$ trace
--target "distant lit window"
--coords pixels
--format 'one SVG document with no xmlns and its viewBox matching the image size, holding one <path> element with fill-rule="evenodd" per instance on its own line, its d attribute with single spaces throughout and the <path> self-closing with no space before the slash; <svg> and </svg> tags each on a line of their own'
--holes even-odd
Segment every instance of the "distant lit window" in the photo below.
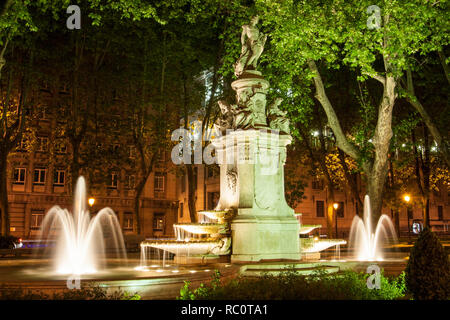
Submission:
<svg viewBox="0 0 450 320">
<path fill-rule="evenodd" d="M 109 183 L 108 187 L 113 189 L 117 189 L 118 185 L 118 177 L 117 173 L 111 173 L 109 176 Z"/>
<path fill-rule="evenodd" d="M 37 137 L 37 142 L 36 151 L 39 152 L 46 152 L 48 149 L 48 138 L 46 137 Z"/>
<path fill-rule="evenodd" d="M 64 186 L 65 182 L 65 170 L 55 170 L 54 175 L 54 185 L 57 186 Z"/>
<path fill-rule="evenodd" d="M 45 184 L 46 174 L 46 169 L 42 168 L 35 168 L 34 171 L 33 184 L 38 185 L 43 185 Z"/>
<path fill-rule="evenodd" d="M 125 178 L 125 188 L 130 189 L 134 189 L 135 187 L 135 175 L 126 175 Z"/>
<path fill-rule="evenodd" d="M 165 181 L 165 177 L 163 173 L 155 173 L 154 180 L 154 191 L 157 192 L 164 192 L 165 188 L 164 187 Z"/>
<path fill-rule="evenodd" d="M 120 151 L 120 145 L 118 144 L 113 144 L 112 149 L 112 153 L 118 155 Z"/>
<path fill-rule="evenodd" d="M 62 154 L 66 154 L 67 152 L 67 147 L 65 143 L 61 141 L 57 141 L 56 143 L 55 141 L 55 153 Z"/>
<path fill-rule="evenodd" d="M 344 218 L 344 202 L 338 202 L 339 205 L 337 209 L 336 210 L 337 217 L 342 218 Z"/>
<path fill-rule="evenodd" d="M 322 217 L 326 216 L 324 214 L 324 201 L 322 201 L 318 200 L 317 202 L 316 200 L 316 216 L 318 217 Z"/>
<path fill-rule="evenodd" d="M 183 194 L 186 190 L 186 176 L 184 173 L 181 177 L 181 191 Z"/>
<path fill-rule="evenodd" d="M 26 168 L 15 168 L 14 171 L 14 177 L 13 182 L 14 184 L 18 184 L 22 185 L 25 183 L 26 173 Z"/>
<path fill-rule="evenodd" d="M 17 149 L 22 151 L 26 151 L 28 149 L 29 145 L 28 139 L 24 137 L 22 137 L 21 141 L 20 141 L 18 146 Z"/>
<path fill-rule="evenodd" d="M 135 159 L 136 155 L 136 147 L 134 146 L 129 146 L 129 158 L 131 159 Z"/>
<path fill-rule="evenodd" d="M 43 120 L 48 120 L 47 108 L 45 107 L 43 107 L 38 113 L 38 119 Z"/>
<path fill-rule="evenodd" d="M 44 211 L 42 210 L 32 210 L 31 213 L 31 222 L 30 227 L 32 230 L 36 230 L 40 229 L 42 222 L 44 218 Z"/>
<path fill-rule="evenodd" d="M 409 219 L 413 219 L 413 210 L 412 210 L 408 208 L 407 211 L 408 220 Z"/>
<path fill-rule="evenodd" d="M 160 231 L 164 230 L 164 218 L 165 214 L 163 213 L 156 213 L 154 214 L 153 223 L 153 227 L 154 231 Z"/>
<path fill-rule="evenodd" d="M 438 220 L 443 220 L 443 207 L 444 206 L 440 205 L 437 207 L 438 211 Z"/>
<path fill-rule="evenodd" d="M 322 190 L 323 188 L 323 181 L 320 179 L 314 179 L 312 182 L 312 189 L 318 190 Z"/>
<path fill-rule="evenodd" d="M 131 231 L 133 230 L 133 221 L 134 223 L 133 217 L 133 213 L 127 212 L 124 213 L 123 228 L 124 230 Z"/>
</svg>

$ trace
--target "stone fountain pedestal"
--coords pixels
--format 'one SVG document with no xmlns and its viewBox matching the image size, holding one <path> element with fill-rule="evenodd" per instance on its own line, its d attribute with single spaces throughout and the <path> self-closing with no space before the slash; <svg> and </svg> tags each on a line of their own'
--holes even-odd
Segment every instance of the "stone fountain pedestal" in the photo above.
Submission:
<svg viewBox="0 0 450 320">
<path fill-rule="evenodd" d="M 284 167 L 286 156 L 286 146 L 291 143 L 291 136 L 287 134 L 280 134 L 267 128 L 236 130 L 214 140 L 220 168 L 221 194 L 217 210 L 233 208 L 237 214 L 231 222 L 232 250 L 231 262 L 254 262 L 262 260 L 281 259 L 300 260 L 299 233 L 300 225 L 294 214 L 294 210 L 286 203 L 284 191 Z"/>
</svg>

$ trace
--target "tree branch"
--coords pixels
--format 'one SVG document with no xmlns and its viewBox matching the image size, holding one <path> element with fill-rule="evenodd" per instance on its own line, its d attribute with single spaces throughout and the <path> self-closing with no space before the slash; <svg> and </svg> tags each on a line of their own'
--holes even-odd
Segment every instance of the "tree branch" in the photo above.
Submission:
<svg viewBox="0 0 450 320">
<path fill-rule="evenodd" d="M 360 153 L 355 146 L 350 143 L 347 139 L 342 129 L 334 109 L 326 94 L 320 73 L 318 71 L 315 61 L 311 59 L 308 59 L 308 65 L 310 70 L 314 73 L 314 77 L 313 77 L 316 90 L 315 98 L 320 102 L 327 116 L 328 122 L 334 133 L 336 137 L 336 142 L 337 146 L 354 159 L 356 160 L 360 158 Z"/>
<path fill-rule="evenodd" d="M 450 168 L 450 157 L 449 153 L 448 148 L 438 129 L 434 123 L 431 117 L 428 113 L 424 107 L 415 95 L 413 81 L 412 77 L 412 73 L 409 68 L 407 71 L 407 83 L 406 88 L 402 88 L 407 91 L 406 99 L 416 110 L 421 116 L 437 144 L 438 148 L 442 155 L 448 167 Z"/>
</svg>

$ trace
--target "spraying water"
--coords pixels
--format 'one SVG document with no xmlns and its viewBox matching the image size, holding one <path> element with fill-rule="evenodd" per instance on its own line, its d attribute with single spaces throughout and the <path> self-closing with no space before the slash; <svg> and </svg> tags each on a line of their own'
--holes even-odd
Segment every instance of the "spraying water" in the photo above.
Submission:
<svg viewBox="0 0 450 320">
<path fill-rule="evenodd" d="M 105 255 L 105 249 L 111 247 L 120 258 L 126 258 L 126 253 L 123 238 L 118 220 L 113 210 L 109 208 L 105 208 L 101 210 L 91 219 L 90 213 L 86 209 L 86 185 L 84 177 L 80 177 L 77 182 L 75 196 L 74 205 L 72 214 L 66 209 L 55 206 L 49 210 L 42 223 L 42 238 L 47 239 L 52 236 L 56 236 L 55 268 L 57 273 L 66 274 L 84 274 L 95 273 L 100 266 Z"/>
<path fill-rule="evenodd" d="M 364 214 L 362 219 L 358 216 L 354 217 L 351 228 L 349 242 L 350 247 L 354 248 L 357 259 L 362 261 L 383 260 L 383 253 L 382 246 L 385 241 L 390 238 L 396 242 L 397 238 L 394 227 L 390 218 L 386 215 L 381 215 L 373 232 L 371 218 L 371 214 L 370 200 L 368 195 L 366 195 L 364 201 Z"/>
</svg>

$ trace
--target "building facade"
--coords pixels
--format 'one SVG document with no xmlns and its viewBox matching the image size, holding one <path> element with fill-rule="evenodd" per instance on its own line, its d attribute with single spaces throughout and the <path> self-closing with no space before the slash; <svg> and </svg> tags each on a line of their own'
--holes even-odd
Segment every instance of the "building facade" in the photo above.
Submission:
<svg viewBox="0 0 450 320">
<path fill-rule="evenodd" d="M 296 213 L 301 213 L 301 223 L 323 226 L 315 231 L 323 235 L 327 234 L 327 219 L 326 214 L 328 205 L 327 200 L 327 192 L 325 182 L 309 176 L 305 182 L 304 198 L 294 209 Z M 213 210 L 219 200 L 220 188 L 219 175 L 217 169 L 204 165 L 195 165 L 196 191 L 196 210 Z M 430 224 L 435 231 L 445 234 L 450 234 L 450 189 L 444 185 L 439 192 L 433 191 L 430 196 Z M 338 238 L 347 238 L 354 218 L 356 214 L 358 203 L 350 192 L 337 190 L 335 194 L 335 201 L 338 205 L 336 212 L 337 219 L 332 227 L 334 233 L 337 228 Z M 418 204 L 406 204 L 400 209 L 399 216 L 400 236 L 414 235 L 414 223 L 423 224 L 422 209 Z M 178 221 L 184 223 L 190 222 L 187 190 L 187 176 L 181 176 L 177 185 L 180 205 L 178 212 Z M 390 208 L 384 206 L 382 213 L 394 219 Z M 363 201 L 365 195 L 363 186 L 359 186 L 361 200 Z M 299 166 L 298 171 L 307 170 Z"/>
<path fill-rule="evenodd" d="M 29 124 L 35 129 L 35 140 L 32 148 L 28 145 L 29 141 L 25 138 L 8 157 L 8 173 L 7 184 L 10 220 L 10 234 L 25 239 L 34 239 L 39 237 L 41 224 L 45 215 L 51 207 L 55 205 L 72 210 L 73 193 L 69 167 L 68 163 L 72 153 L 70 145 L 63 139 L 58 138 L 57 121 L 62 121 L 57 113 L 58 109 L 54 109 L 53 113 L 45 112 L 46 108 L 35 108 L 40 111 L 33 117 Z M 165 238 L 173 236 L 173 224 L 176 223 L 178 208 L 177 181 L 170 158 L 166 156 L 166 152 L 160 152 L 145 185 L 139 200 L 141 235 L 148 238 Z M 95 200 L 89 211 L 94 214 L 104 207 L 109 207 L 115 211 L 125 236 L 136 234 L 137 224 L 135 212 L 135 202 L 136 170 L 130 170 L 136 160 L 136 153 L 131 144 L 124 140 L 118 140 L 113 142 L 100 140 L 103 144 L 110 143 L 112 148 L 120 148 L 124 149 L 120 156 L 128 157 L 128 164 L 115 170 L 99 167 L 108 178 L 102 185 L 90 189 L 89 177 L 86 177 L 87 187 L 87 197 Z M 88 138 L 85 144 L 94 144 Z M 49 100 L 45 95 L 44 91 L 43 101 Z"/>
</svg>

